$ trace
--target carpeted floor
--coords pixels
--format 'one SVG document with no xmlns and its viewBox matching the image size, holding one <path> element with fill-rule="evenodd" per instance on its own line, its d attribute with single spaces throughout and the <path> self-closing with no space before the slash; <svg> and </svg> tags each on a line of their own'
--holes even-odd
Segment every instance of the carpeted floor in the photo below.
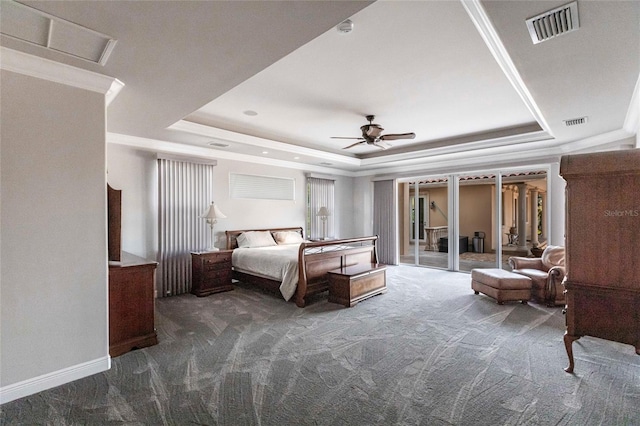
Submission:
<svg viewBox="0 0 640 426">
<path fill-rule="evenodd" d="M 1 425 L 36 424 L 65 425 L 121 424 L 132 425 L 416 425 L 640 425 L 640 359 L 631 346 L 585 337 L 574 344 L 576 368 L 574 376 L 562 371 L 568 362 L 562 341 L 564 320 L 561 309 L 515 303 L 499 306 L 490 298 L 471 292 L 470 275 L 404 266 L 388 268 L 388 292 L 349 308 L 327 302 L 325 293 L 303 310 L 274 296 L 240 285 L 233 291 L 198 299 L 190 294 L 157 300 L 157 325 L 160 344 L 112 359 L 112 370 L 1 406 Z"/>
</svg>

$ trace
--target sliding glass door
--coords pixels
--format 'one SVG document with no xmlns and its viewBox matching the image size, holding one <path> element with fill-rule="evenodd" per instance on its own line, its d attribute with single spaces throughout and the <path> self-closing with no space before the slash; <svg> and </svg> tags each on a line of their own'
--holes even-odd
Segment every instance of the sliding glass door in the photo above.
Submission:
<svg viewBox="0 0 640 426">
<path fill-rule="evenodd" d="M 399 183 L 400 207 L 405 213 L 398 216 L 405 219 L 400 222 L 400 263 L 413 264 L 437 268 L 448 269 L 448 177 L 443 176 L 416 181 Z M 415 234 L 419 236 L 418 240 L 415 239 Z"/>
<path fill-rule="evenodd" d="M 549 222 L 546 206 L 547 170 L 515 170 L 504 172 L 480 172 L 442 176 L 432 176 L 398 182 L 399 230 L 400 263 L 467 272 L 475 268 L 500 268 L 509 270 L 508 257 L 515 255 L 536 255 L 546 244 Z"/>
<path fill-rule="evenodd" d="M 495 190 L 495 175 L 470 175 L 459 177 L 459 188 L 459 270 L 469 272 L 475 268 L 491 268 L 496 266 L 496 255 L 493 246 L 494 235 L 492 231 L 495 226 L 494 218 L 496 209 Z"/>
</svg>

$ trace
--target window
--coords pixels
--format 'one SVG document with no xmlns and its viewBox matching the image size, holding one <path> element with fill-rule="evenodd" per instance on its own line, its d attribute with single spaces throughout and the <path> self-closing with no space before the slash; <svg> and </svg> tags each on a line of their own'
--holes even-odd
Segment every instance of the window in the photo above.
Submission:
<svg viewBox="0 0 640 426">
<path fill-rule="evenodd" d="M 258 199 L 281 200 L 295 200 L 295 179 L 266 176 L 251 175 L 232 173 L 230 175 L 230 197 L 236 199 Z"/>
<path fill-rule="evenodd" d="M 312 177 L 307 177 L 307 237 L 311 239 L 317 239 L 335 237 L 334 224 L 334 215 L 335 211 L 334 198 L 334 180 Z M 324 206 L 325 210 L 321 210 L 328 215 L 317 215 Z"/>
</svg>

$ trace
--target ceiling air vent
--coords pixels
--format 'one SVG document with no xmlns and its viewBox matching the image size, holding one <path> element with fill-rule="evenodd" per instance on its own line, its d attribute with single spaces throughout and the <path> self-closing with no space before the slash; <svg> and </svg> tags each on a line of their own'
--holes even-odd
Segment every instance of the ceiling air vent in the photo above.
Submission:
<svg viewBox="0 0 640 426">
<path fill-rule="evenodd" d="M 210 146 L 219 147 L 223 148 L 229 146 L 229 144 L 218 142 L 211 142 L 207 144 Z"/>
<path fill-rule="evenodd" d="M 579 125 L 587 123 L 588 119 L 586 116 L 584 117 L 576 118 L 567 120 L 563 120 L 564 123 L 566 127 L 572 126 Z"/>
<path fill-rule="evenodd" d="M 573 2 L 551 10 L 526 20 L 526 24 L 532 40 L 534 44 L 537 44 L 555 37 L 579 29 L 578 5 L 576 0 Z"/>
</svg>

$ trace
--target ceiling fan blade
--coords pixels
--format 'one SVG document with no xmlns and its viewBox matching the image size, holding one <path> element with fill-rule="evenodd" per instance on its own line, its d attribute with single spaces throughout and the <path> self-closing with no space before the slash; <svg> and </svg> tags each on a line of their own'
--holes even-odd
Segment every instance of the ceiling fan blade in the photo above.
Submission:
<svg viewBox="0 0 640 426">
<path fill-rule="evenodd" d="M 331 137 L 329 138 L 336 139 L 355 139 L 353 140 L 358 139 L 362 139 L 362 137 Z"/>
<path fill-rule="evenodd" d="M 402 134 L 390 134 L 384 135 L 379 138 L 382 140 L 389 140 L 408 139 L 414 139 L 416 135 L 414 134 L 416 133 L 404 133 Z"/>
<path fill-rule="evenodd" d="M 385 141 L 379 140 L 381 141 L 375 142 L 372 144 L 375 145 L 375 146 L 384 150 L 385 149 L 387 149 L 391 147 L 391 145 L 384 142 Z"/>
<path fill-rule="evenodd" d="M 365 140 L 361 140 L 353 144 L 343 148 L 344 149 L 348 149 L 358 145 L 362 143 L 363 143 L 367 142 Z"/>
</svg>

